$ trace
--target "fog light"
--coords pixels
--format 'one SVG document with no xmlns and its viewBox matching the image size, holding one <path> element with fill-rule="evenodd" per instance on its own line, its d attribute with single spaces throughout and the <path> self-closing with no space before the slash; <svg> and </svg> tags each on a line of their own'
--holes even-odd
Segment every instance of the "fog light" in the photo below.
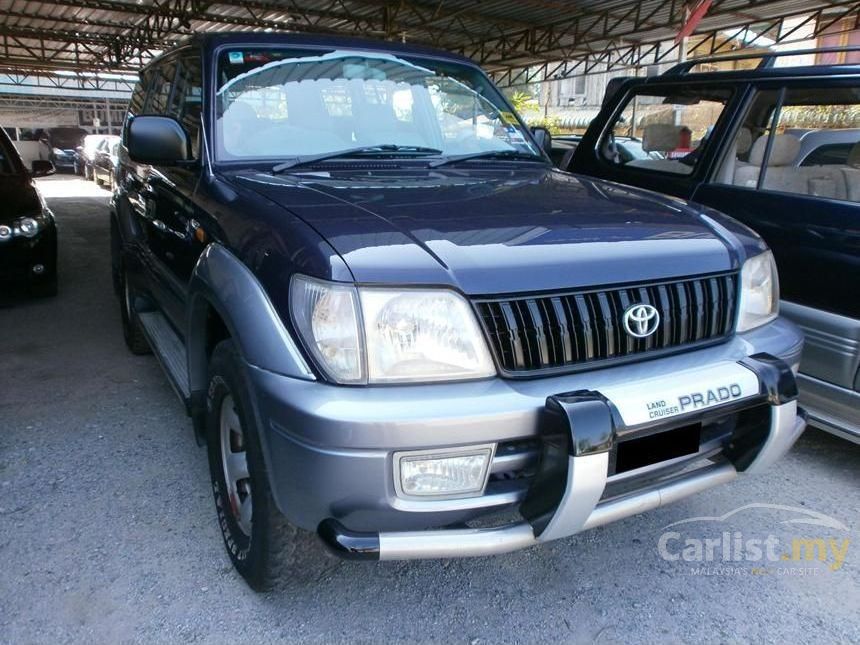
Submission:
<svg viewBox="0 0 860 645">
<path fill-rule="evenodd" d="M 408 496 L 457 497 L 482 494 L 486 483 L 494 446 L 492 444 L 468 448 L 461 448 L 395 453 L 395 481 L 399 495 Z"/>
<path fill-rule="evenodd" d="M 10 226 L 2 225 L 0 228 L 0 240 L 5 240 L 11 238 L 13 232 Z"/>
<path fill-rule="evenodd" d="M 32 272 L 37 275 L 40 275 L 44 273 L 45 269 L 44 265 L 40 264 L 35 264 L 32 268 Z"/>
</svg>

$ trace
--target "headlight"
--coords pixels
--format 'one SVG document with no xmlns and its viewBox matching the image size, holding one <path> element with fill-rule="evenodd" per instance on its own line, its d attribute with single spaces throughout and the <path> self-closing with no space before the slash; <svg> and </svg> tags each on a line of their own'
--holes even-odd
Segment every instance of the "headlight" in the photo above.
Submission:
<svg viewBox="0 0 860 645">
<path fill-rule="evenodd" d="M 60 149 L 55 147 L 52 151 L 55 156 L 63 156 L 65 155 L 64 151 Z"/>
<path fill-rule="evenodd" d="M 773 256 L 770 250 L 746 260 L 741 272 L 741 290 L 737 331 L 742 332 L 758 327 L 774 319 L 778 314 L 779 292 L 778 275 Z"/>
<path fill-rule="evenodd" d="M 17 235 L 29 238 L 31 238 L 37 235 L 40 229 L 40 225 L 38 220 L 32 217 L 23 217 L 15 220 L 13 227 L 13 232 Z"/>
<path fill-rule="evenodd" d="M 495 368 L 474 314 L 466 300 L 454 291 L 435 289 L 356 288 L 326 283 L 298 276 L 293 279 L 291 290 L 291 308 L 297 328 L 325 371 L 335 380 L 342 383 L 395 383 L 440 381 L 483 378 L 495 374 Z"/>
</svg>

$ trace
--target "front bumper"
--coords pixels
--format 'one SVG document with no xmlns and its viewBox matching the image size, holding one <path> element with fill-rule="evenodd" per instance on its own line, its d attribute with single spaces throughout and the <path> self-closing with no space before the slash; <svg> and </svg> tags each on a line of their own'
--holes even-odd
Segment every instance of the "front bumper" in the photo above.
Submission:
<svg viewBox="0 0 860 645">
<path fill-rule="evenodd" d="M 548 421 L 542 427 L 543 450 L 538 471 L 519 510 L 524 520 L 489 528 L 467 528 L 375 533 L 349 531 L 334 519 L 325 520 L 318 528 L 318 535 L 336 553 L 344 558 L 395 560 L 483 556 L 503 553 L 568 536 L 672 503 L 734 479 L 739 471 L 754 473 L 765 470 L 788 451 L 806 427 L 805 415 L 797 409 L 797 389 L 793 373 L 788 365 L 768 355 L 757 355 L 742 362 L 742 367 L 756 373 L 760 386 L 760 395 L 743 399 L 743 408 L 764 404 L 768 409 L 768 423 L 741 433 L 736 428 L 729 439 L 725 450 L 708 465 L 670 476 L 622 494 L 607 494 L 613 449 L 618 437 L 631 429 L 618 426 L 617 410 L 611 401 L 597 392 L 580 392 L 550 397 L 547 402 Z"/>
<path fill-rule="evenodd" d="M 780 320 L 752 332 L 736 336 L 724 344 L 684 354 L 589 372 L 522 381 L 495 379 L 468 383 L 413 386 L 348 388 L 290 378 L 248 366 L 259 428 L 265 428 L 263 446 L 277 507 L 296 525 L 313 531 L 329 518 L 346 527 L 338 534 L 397 534 L 465 523 L 485 513 L 511 509 L 524 502 L 535 482 L 534 473 L 524 473 L 539 464 L 547 397 L 557 393 L 587 391 L 599 393 L 667 381 L 682 371 L 746 360 L 750 355 L 766 351 L 796 369 L 803 340 L 792 323 Z M 483 495 L 461 499 L 416 501 L 398 496 L 394 486 L 393 453 L 400 451 L 461 447 L 489 443 L 497 444 L 490 483 Z M 631 480 L 630 473 L 610 474 L 613 463 L 596 482 L 606 481 L 603 501 L 622 495 L 625 484 L 645 489 L 651 483 Z M 719 418 L 739 411 L 731 406 L 718 406 L 700 416 L 719 431 Z M 700 457 L 716 458 L 726 450 L 716 431 L 712 441 L 704 442 Z M 744 401 L 742 407 L 768 411 L 774 406 L 762 396 Z M 625 426 L 616 420 L 613 425 L 619 438 L 628 431 L 646 431 L 650 424 Z M 698 415 L 684 415 L 671 419 L 678 424 Z M 756 427 L 768 429 L 773 424 L 762 420 Z M 680 466 L 686 459 L 677 459 L 671 465 Z M 760 436 L 755 445 L 764 444 L 765 436 Z M 669 426 L 661 421 L 657 429 Z"/>
<path fill-rule="evenodd" d="M 35 283 L 54 274 L 56 270 L 57 250 L 57 242 L 56 227 L 52 224 L 33 238 L 16 237 L 8 241 L 0 242 L 0 282 Z M 33 269 L 41 264 L 41 270 L 37 274 Z"/>
</svg>

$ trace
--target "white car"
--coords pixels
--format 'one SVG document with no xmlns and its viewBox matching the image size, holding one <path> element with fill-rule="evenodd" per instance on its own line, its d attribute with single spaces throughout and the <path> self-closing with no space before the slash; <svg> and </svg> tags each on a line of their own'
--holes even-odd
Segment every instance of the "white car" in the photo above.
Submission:
<svg viewBox="0 0 860 645">
<path fill-rule="evenodd" d="M 850 166 L 859 161 L 856 157 L 860 155 L 860 129 L 855 128 L 831 129 L 809 130 L 791 129 L 786 131 L 786 134 L 793 134 L 800 139 L 800 149 L 794 162 L 793 166 L 810 166 L 833 165 Z M 852 156 L 852 149 L 856 146 L 857 149 Z"/>
<path fill-rule="evenodd" d="M 94 178 L 93 169 L 93 162 L 95 158 L 96 152 L 102 142 L 106 140 L 119 141 L 120 137 L 115 135 L 95 134 L 91 134 L 84 137 L 83 143 L 81 147 L 80 153 L 83 160 L 83 174 L 85 178 L 91 180 Z"/>
</svg>

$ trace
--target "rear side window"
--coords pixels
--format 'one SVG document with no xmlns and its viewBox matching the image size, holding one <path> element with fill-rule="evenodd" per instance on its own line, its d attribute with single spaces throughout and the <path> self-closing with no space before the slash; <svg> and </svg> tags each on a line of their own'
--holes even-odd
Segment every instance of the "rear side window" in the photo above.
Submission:
<svg viewBox="0 0 860 645">
<path fill-rule="evenodd" d="M 691 173 L 706 149 L 711 134 L 732 95 L 732 90 L 725 88 L 668 87 L 651 89 L 633 95 L 613 122 L 601 141 L 599 155 L 610 164 L 649 171 L 685 175 Z"/>
<path fill-rule="evenodd" d="M 788 193 L 855 202 L 860 202 L 860 87 L 808 86 L 762 91 L 757 94 L 729 148 L 716 178 L 717 182 L 758 190 Z"/>
</svg>

